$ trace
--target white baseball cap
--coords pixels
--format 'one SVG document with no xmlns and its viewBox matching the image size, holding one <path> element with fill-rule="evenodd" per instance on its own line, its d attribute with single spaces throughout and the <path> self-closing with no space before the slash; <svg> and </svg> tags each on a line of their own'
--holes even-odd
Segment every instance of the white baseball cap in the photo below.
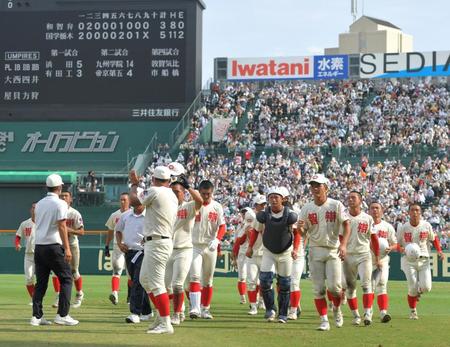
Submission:
<svg viewBox="0 0 450 347">
<path fill-rule="evenodd" d="M 50 174 L 46 179 L 46 186 L 51 188 L 54 187 L 62 186 L 64 184 L 60 175 L 56 174 Z"/>
<path fill-rule="evenodd" d="M 282 197 L 284 197 L 284 194 L 283 190 L 279 187 L 271 187 L 268 191 L 267 196 L 270 196 L 272 194 L 277 194 L 281 196 Z"/>
<path fill-rule="evenodd" d="M 282 186 L 280 188 L 279 186 L 280 191 L 282 191 L 284 199 L 285 198 L 289 197 L 290 194 L 287 188 L 283 186 Z"/>
<path fill-rule="evenodd" d="M 169 180 L 171 176 L 171 171 L 168 167 L 162 166 L 158 166 L 154 169 L 153 176 L 155 178 L 165 180 Z"/>
<path fill-rule="evenodd" d="M 255 196 L 253 200 L 253 203 L 256 204 L 264 204 L 268 201 L 266 201 L 266 197 L 264 195 L 260 195 L 260 194 L 256 196 Z"/>
<path fill-rule="evenodd" d="M 313 175 L 309 182 L 310 183 L 315 182 L 320 184 L 324 184 L 328 186 L 329 184 L 329 180 L 322 174 L 316 174 L 314 175 Z"/>
<path fill-rule="evenodd" d="M 171 175 L 176 176 L 178 176 L 185 173 L 185 169 L 182 164 L 181 164 L 177 162 L 172 162 L 167 166 L 170 170 L 171 171 Z"/>
</svg>

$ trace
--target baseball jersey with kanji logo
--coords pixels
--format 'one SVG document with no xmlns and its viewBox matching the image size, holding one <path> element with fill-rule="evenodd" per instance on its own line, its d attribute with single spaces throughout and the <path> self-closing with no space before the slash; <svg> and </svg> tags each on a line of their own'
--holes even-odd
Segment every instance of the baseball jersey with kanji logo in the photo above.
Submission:
<svg viewBox="0 0 450 347">
<path fill-rule="evenodd" d="M 69 206 L 67 214 L 66 223 L 67 227 L 77 230 L 84 226 L 82 217 L 80 213 L 75 209 Z M 72 245 L 78 244 L 78 239 L 77 235 L 70 234 L 69 239 L 69 244 Z"/>
<path fill-rule="evenodd" d="M 420 249 L 420 256 L 429 257 L 430 253 L 430 244 L 429 242 L 434 240 L 436 235 L 432 229 L 432 226 L 427 221 L 421 220 L 418 225 L 414 227 L 408 222 L 400 226 L 398 230 L 397 237 L 399 243 L 402 247 L 406 247 L 410 243 L 415 243 L 419 245 Z"/>
<path fill-rule="evenodd" d="M 237 236 L 240 237 L 244 236 L 249 228 L 252 228 L 255 220 L 256 220 L 256 216 L 254 212 L 252 210 L 248 210 L 245 214 L 242 222 L 240 226 L 240 229 Z M 249 238 L 247 237 L 244 243 L 240 246 L 239 250 L 239 254 L 245 254 L 248 248 L 249 242 Z"/>
<path fill-rule="evenodd" d="M 376 233 L 379 239 L 383 238 L 387 240 L 390 247 L 391 246 L 397 243 L 397 239 L 394 227 L 389 223 L 383 220 L 381 220 L 381 222 L 373 225 L 374 232 Z M 381 254 L 381 251 L 380 253 L 380 258 L 382 258 L 387 255 L 385 254 Z"/>
<path fill-rule="evenodd" d="M 218 202 L 213 200 L 208 204 L 201 207 L 200 211 L 196 212 L 195 221 L 192 233 L 192 239 L 194 244 L 207 244 L 216 238 L 218 230 L 220 225 L 225 224 L 224 214 L 222 206 Z"/>
<path fill-rule="evenodd" d="M 397 239 L 394 227 L 389 223 L 383 220 L 381 220 L 381 222 L 373 225 L 373 228 L 378 237 L 379 238 L 383 238 L 387 240 L 389 245 L 393 245 L 397 243 Z"/>
<path fill-rule="evenodd" d="M 25 253 L 34 253 L 35 243 L 35 223 L 31 220 L 33 219 L 29 218 L 21 223 L 15 235 L 20 236 L 21 240 L 25 240 Z"/>
<path fill-rule="evenodd" d="M 190 201 L 188 202 L 183 202 L 178 208 L 176 221 L 174 227 L 173 243 L 173 247 L 177 249 L 184 248 L 192 248 L 192 230 L 194 225 L 196 212 L 195 207 L 195 201 Z"/>
<path fill-rule="evenodd" d="M 122 212 L 119 208 L 118 210 L 112 213 L 106 222 L 105 225 L 109 230 L 115 231 L 115 227 L 119 221 L 122 214 L 126 212 L 128 211 L 126 211 Z M 115 235 L 113 238 L 113 245 L 115 246 L 117 245 L 117 241 Z"/>
<path fill-rule="evenodd" d="M 370 247 L 371 235 L 375 233 L 373 226 L 374 222 L 372 217 L 364 212 L 360 212 L 357 216 L 353 216 L 349 213 L 350 221 L 350 228 L 351 230 L 347 245 L 347 254 L 361 254 L 370 252 Z"/>
<path fill-rule="evenodd" d="M 326 202 L 319 206 L 312 201 L 306 204 L 301 210 L 299 220 L 304 221 L 304 228 L 308 235 L 309 243 L 309 247 L 323 247 L 333 249 L 339 248 L 339 233 L 341 226 L 349 217 L 343 204 L 339 201 L 329 198 L 327 198 Z"/>
</svg>

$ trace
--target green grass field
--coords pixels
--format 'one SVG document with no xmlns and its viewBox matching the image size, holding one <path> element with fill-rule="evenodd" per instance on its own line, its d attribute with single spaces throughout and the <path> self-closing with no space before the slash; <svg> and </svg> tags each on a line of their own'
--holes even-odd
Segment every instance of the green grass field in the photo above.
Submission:
<svg viewBox="0 0 450 347">
<path fill-rule="evenodd" d="M 175 335 L 152 336 L 145 333 L 148 324 L 128 325 L 123 320 L 128 314 L 128 307 L 124 301 L 114 307 L 108 300 L 110 285 L 110 276 L 84 276 L 85 299 L 81 308 L 71 310 L 70 314 L 81 322 L 77 327 L 46 326 L 38 327 L 30 327 L 31 308 L 21 275 L 0 275 L 0 346 L 183 346 L 314 346 L 409 346 L 450 346 L 450 283 L 433 283 L 433 292 L 423 296 L 418 306 L 420 319 L 416 321 L 409 321 L 406 299 L 406 282 L 390 282 L 390 311 L 393 317 L 392 321 L 387 324 L 378 323 L 378 309 L 375 309 L 374 324 L 368 327 L 352 327 L 348 308 L 344 308 L 345 323 L 343 328 L 338 329 L 333 326 L 330 332 L 319 332 L 314 329 L 319 325 L 312 298 L 311 283 L 307 280 L 302 281 L 303 296 L 302 301 L 303 314 L 299 320 L 288 324 L 268 323 L 263 320 L 262 313 L 255 317 L 247 316 L 248 306 L 239 304 L 235 278 L 216 278 L 212 309 L 215 319 L 211 321 L 200 320 L 194 321 L 187 320 L 179 327 L 175 327 Z M 50 287 L 46 298 L 44 310 L 46 318 L 53 319 L 57 311 L 50 307 L 54 296 L 50 281 Z M 123 290 L 125 285 L 125 276 L 121 283 Z"/>
</svg>

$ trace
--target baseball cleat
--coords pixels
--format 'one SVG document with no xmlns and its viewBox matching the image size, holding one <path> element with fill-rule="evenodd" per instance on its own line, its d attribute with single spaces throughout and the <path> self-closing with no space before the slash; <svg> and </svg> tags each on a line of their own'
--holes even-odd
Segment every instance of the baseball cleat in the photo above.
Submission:
<svg viewBox="0 0 450 347">
<path fill-rule="evenodd" d="M 186 317 L 185 318 L 185 314 L 183 310 L 180 314 L 180 321 L 183 322 L 184 322 Z"/>
<path fill-rule="evenodd" d="M 367 326 L 371 325 L 372 323 L 372 318 L 370 314 L 366 313 L 364 315 L 364 325 Z"/>
<path fill-rule="evenodd" d="M 287 323 L 288 319 L 288 317 L 284 316 L 279 316 L 278 318 L 278 322 L 283 324 Z"/>
<path fill-rule="evenodd" d="M 146 315 L 142 314 L 140 316 L 140 320 L 143 321 L 149 321 L 151 317 L 152 318 L 154 316 L 153 312 L 151 313 Z"/>
<path fill-rule="evenodd" d="M 74 326 L 79 324 L 79 321 L 72 318 L 71 316 L 67 315 L 63 317 L 62 317 L 58 314 L 57 314 L 54 320 L 54 323 L 59 325 Z"/>
<path fill-rule="evenodd" d="M 255 304 L 251 304 L 250 309 L 250 311 L 248 311 L 248 315 L 257 315 L 258 311 L 257 313 L 257 305 Z"/>
<path fill-rule="evenodd" d="M 202 309 L 201 316 L 202 319 L 213 319 L 213 317 L 209 310 L 209 309 L 204 308 L 206 309 Z"/>
<path fill-rule="evenodd" d="M 240 298 L 240 304 L 246 304 L 247 300 L 246 302 L 246 298 L 245 295 L 241 295 Z"/>
<path fill-rule="evenodd" d="M 148 335 L 149 334 L 173 334 L 174 332 L 174 330 L 171 324 L 160 323 L 160 324 L 155 327 L 156 328 L 152 329 L 147 330 Z"/>
<path fill-rule="evenodd" d="M 192 309 L 191 311 L 190 309 L 189 315 L 191 319 L 196 319 L 200 318 L 201 315 L 199 311 L 198 313 L 198 310 Z"/>
<path fill-rule="evenodd" d="M 414 320 L 418 320 L 419 318 L 416 310 L 412 310 L 410 314 L 409 319 Z"/>
<path fill-rule="evenodd" d="M 330 329 L 330 325 L 328 320 L 322 320 L 321 323 L 317 329 L 317 330 L 322 331 L 329 331 Z"/>
<path fill-rule="evenodd" d="M 341 307 L 334 308 L 333 306 L 333 313 L 335 322 L 335 326 L 338 328 L 341 328 L 343 325 L 344 321 L 342 312 L 340 308 Z"/>
<path fill-rule="evenodd" d="M 160 318 L 159 314 L 156 314 L 156 317 L 153 323 L 149 325 L 148 331 L 149 330 L 155 329 L 158 325 L 162 324 L 162 322 Z"/>
<path fill-rule="evenodd" d="M 355 316 L 352 321 L 352 325 L 359 326 L 361 323 L 361 317 L 359 316 Z"/>
<path fill-rule="evenodd" d="M 30 321 L 30 325 L 34 326 L 47 325 L 51 325 L 52 323 L 44 318 L 45 317 L 41 317 L 40 319 L 33 316 Z"/>
<path fill-rule="evenodd" d="M 118 294 L 116 293 L 111 293 L 109 297 L 109 301 L 110 300 L 112 304 L 117 305 L 118 303 Z"/>
<path fill-rule="evenodd" d="M 386 313 L 384 314 L 382 314 L 381 317 L 381 322 L 384 323 L 388 323 L 391 319 L 391 318 L 390 314 Z"/>
<path fill-rule="evenodd" d="M 297 320 L 298 316 L 297 318 L 297 309 L 295 308 L 290 308 L 289 311 L 287 318 L 289 320 Z"/>
<path fill-rule="evenodd" d="M 135 314 L 132 314 L 125 318 L 125 320 L 128 324 L 129 323 L 137 324 L 140 323 L 140 318 L 139 316 Z"/>
<path fill-rule="evenodd" d="M 174 325 L 180 325 L 181 322 L 180 315 L 179 313 L 174 313 L 171 318 L 171 324 Z"/>
<path fill-rule="evenodd" d="M 269 322 L 274 322 L 276 317 L 276 312 L 273 310 L 272 310 L 268 312 L 267 311 L 265 317 L 268 323 Z"/>
<path fill-rule="evenodd" d="M 84 293 L 82 292 L 80 292 L 76 294 L 75 300 L 73 304 L 72 305 L 73 308 L 78 308 L 80 307 L 84 297 Z"/>
</svg>

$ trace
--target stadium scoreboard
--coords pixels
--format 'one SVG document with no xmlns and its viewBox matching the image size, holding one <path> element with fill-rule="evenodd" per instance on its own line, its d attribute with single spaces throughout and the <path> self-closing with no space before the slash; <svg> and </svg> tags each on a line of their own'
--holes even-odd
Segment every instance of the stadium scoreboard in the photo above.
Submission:
<svg viewBox="0 0 450 347">
<path fill-rule="evenodd" d="M 200 90 L 201 76 L 201 15 L 204 5 L 200 0 L 135 0 L 131 1 L 99 0 L 93 1 L 43 0 L 0 0 L 0 120 L 90 120 L 177 119 Z"/>
</svg>

